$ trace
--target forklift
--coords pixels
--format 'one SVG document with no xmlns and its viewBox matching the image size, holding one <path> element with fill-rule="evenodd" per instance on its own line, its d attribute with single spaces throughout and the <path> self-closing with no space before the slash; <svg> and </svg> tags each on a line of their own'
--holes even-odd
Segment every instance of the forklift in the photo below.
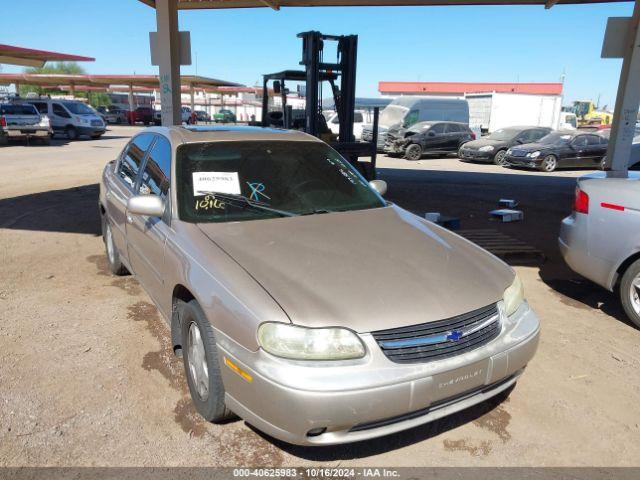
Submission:
<svg viewBox="0 0 640 480">
<path fill-rule="evenodd" d="M 295 128 L 322 139 L 349 161 L 368 180 L 376 179 L 376 164 L 378 120 L 379 112 L 378 108 L 374 108 L 373 125 L 374 137 L 371 142 L 356 142 L 353 132 L 355 101 L 357 42 L 357 35 L 338 36 L 334 35 L 325 35 L 314 30 L 297 34 L 302 40 L 302 59 L 299 64 L 304 66 L 304 70 L 289 70 L 263 75 L 262 127 Z M 337 136 L 331 133 L 322 114 L 322 87 L 326 81 L 330 86 L 339 122 L 339 132 Z M 291 106 L 287 105 L 287 82 L 305 83 L 302 92 L 306 100 L 305 110 L 297 117 Z M 323 57 L 325 42 L 337 42 L 337 58 L 335 63 L 325 63 Z M 274 94 L 280 94 L 282 101 L 282 111 L 269 111 L 269 85 L 271 81 Z M 369 157 L 371 161 L 361 161 L 362 157 Z"/>
</svg>

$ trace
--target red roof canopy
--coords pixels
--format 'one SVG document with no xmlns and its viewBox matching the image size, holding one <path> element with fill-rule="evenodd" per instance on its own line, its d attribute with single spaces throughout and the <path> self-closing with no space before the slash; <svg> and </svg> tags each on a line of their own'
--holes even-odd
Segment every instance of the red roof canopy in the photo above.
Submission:
<svg viewBox="0 0 640 480">
<path fill-rule="evenodd" d="M 48 61 L 95 61 L 95 58 L 40 50 L 31 49 L 3 44 L 0 44 L 0 63 L 37 67 L 42 67 Z"/>
<path fill-rule="evenodd" d="M 562 93 L 563 83 L 516 83 L 472 82 L 395 82 L 381 81 L 379 84 L 379 92 L 385 94 L 415 94 L 438 95 L 449 94 L 462 95 L 466 93 L 483 93 L 488 92 L 533 94 L 544 95 L 559 95 Z"/>
</svg>

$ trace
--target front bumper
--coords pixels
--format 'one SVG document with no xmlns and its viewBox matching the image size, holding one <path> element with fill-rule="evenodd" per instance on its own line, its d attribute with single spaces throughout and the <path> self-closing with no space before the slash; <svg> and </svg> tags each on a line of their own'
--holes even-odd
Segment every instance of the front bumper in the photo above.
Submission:
<svg viewBox="0 0 640 480">
<path fill-rule="evenodd" d="M 91 136 L 100 135 L 104 134 L 106 130 L 106 126 L 99 127 L 97 126 L 80 126 L 82 127 L 77 127 L 78 134 L 81 135 Z"/>
<path fill-rule="evenodd" d="M 400 140 L 387 138 L 383 149 L 385 153 L 400 154 L 404 154 L 405 151 L 408 144 L 408 142 Z"/>
<path fill-rule="evenodd" d="M 298 445 L 326 445 L 353 442 L 390 434 L 420 425 L 459 411 L 481 402 L 512 386 L 536 351 L 539 335 L 539 320 L 526 303 L 509 319 L 503 319 L 500 335 L 488 344 L 455 357 L 424 363 L 398 364 L 386 358 L 370 334 L 361 334 L 368 352 L 364 359 L 336 362 L 296 362 L 277 358 L 261 350 L 249 352 L 218 331 L 219 362 L 226 391 L 226 405 L 246 421 L 275 438 Z M 225 356 L 250 375 L 250 382 L 226 366 Z M 313 429 L 323 429 L 321 434 L 307 435 Z"/>
<path fill-rule="evenodd" d="M 465 149 L 464 148 L 459 150 L 458 154 L 458 158 L 464 160 L 477 161 L 492 162 L 493 160 L 494 152 L 481 151 L 477 150 Z"/>
<path fill-rule="evenodd" d="M 512 166 L 526 168 L 532 168 L 536 169 L 540 167 L 542 160 L 542 155 L 536 158 L 524 157 L 516 157 L 508 155 L 505 157 L 505 161 L 508 166 Z"/>
</svg>

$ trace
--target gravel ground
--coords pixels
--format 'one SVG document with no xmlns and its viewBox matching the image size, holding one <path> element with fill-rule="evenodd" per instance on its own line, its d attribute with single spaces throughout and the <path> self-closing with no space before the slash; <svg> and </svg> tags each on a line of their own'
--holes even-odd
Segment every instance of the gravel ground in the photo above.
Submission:
<svg viewBox="0 0 640 480">
<path fill-rule="evenodd" d="M 389 182 L 389 198 L 416 212 L 439 211 L 460 217 L 463 228 L 491 228 L 519 239 L 545 253 L 546 261 L 524 262 L 516 266 L 525 283 L 528 299 L 541 318 L 543 330 L 539 351 L 515 389 L 506 396 L 435 423 L 381 439 L 350 445 L 317 449 L 293 447 L 266 437 L 239 420 L 218 426 L 201 421 L 190 404 L 181 361 L 172 356 L 167 327 L 137 282 L 132 277 L 114 278 L 107 271 L 97 212 L 97 183 L 104 164 L 114 158 L 136 128 L 114 126 L 101 140 L 69 142 L 58 140 L 51 147 L 16 145 L 0 148 L 0 248 L 2 264 L 0 279 L 0 466 L 289 466 L 293 465 L 390 466 L 634 466 L 640 465 L 640 333 L 627 324 L 614 296 L 574 276 L 561 262 L 555 244 L 559 221 L 568 211 L 577 171 L 548 174 L 504 170 L 494 166 L 464 164 L 455 159 L 426 159 L 415 163 L 380 157 L 381 176 Z M 506 225 L 489 222 L 486 213 L 504 195 L 519 199 L 526 216 L 522 223 Z"/>
</svg>

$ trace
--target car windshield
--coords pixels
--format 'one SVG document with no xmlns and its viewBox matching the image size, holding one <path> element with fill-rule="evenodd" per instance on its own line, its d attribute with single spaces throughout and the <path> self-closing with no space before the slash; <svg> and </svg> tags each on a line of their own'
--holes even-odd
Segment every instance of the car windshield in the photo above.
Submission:
<svg viewBox="0 0 640 480">
<path fill-rule="evenodd" d="M 401 123 L 409 110 L 405 107 L 396 105 L 389 105 L 381 111 L 379 117 L 379 125 L 386 127 L 390 127 L 397 124 Z"/>
<path fill-rule="evenodd" d="M 242 142 L 229 142 L 193 143 L 179 146 L 176 155 L 178 209 L 181 220 L 194 223 L 240 221 L 279 217 L 278 211 L 297 215 L 377 208 L 386 205 L 380 196 L 371 189 L 366 180 L 355 171 L 353 167 L 336 152 L 325 144 L 320 142 L 251 141 Z M 228 201 L 230 195 L 246 197 L 250 201 L 269 208 L 247 208 L 246 202 Z M 221 192 L 221 196 L 217 199 L 214 192 Z"/>
<path fill-rule="evenodd" d="M 33 105 L 24 105 L 8 104 L 0 105 L 0 115 L 40 115 L 36 109 Z"/>
<path fill-rule="evenodd" d="M 86 115 L 95 114 L 95 111 L 91 107 L 80 102 L 61 102 L 71 113 L 78 115 Z"/>
<path fill-rule="evenodd" d="M 498 129 L 486 137 L 486 138 L 491 140 L 506 141 L 510 140 L 520 133 L 520 130 L 514 129 Z"/>
<path fill-rule="evenodd" d="M 560 145 L 568 143 L 572 138 L 572 134 L 567 134 L 555 132 L 556 133 L 551 133 L 541 138 L 538 143 L 550 145 Z"/>
</svg>

